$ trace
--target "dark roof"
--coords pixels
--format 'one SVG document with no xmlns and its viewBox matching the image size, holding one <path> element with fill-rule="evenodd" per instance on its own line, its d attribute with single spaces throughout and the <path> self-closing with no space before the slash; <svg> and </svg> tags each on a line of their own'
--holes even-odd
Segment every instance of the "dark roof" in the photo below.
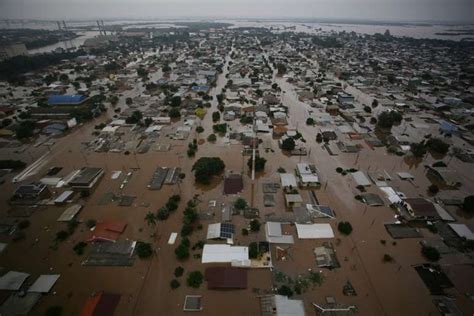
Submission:
<svg viewBox="0 0 474 316">
<path fill-rule="evenodd" d="M 438 218 L 439 216 L 438 212 L 436 210 L 435 206 L 429 201 L 425 199 L 421 198 L 409 198 L 405 200 L 405 202 L 410 205 L 412 209 L 415 216 L 415 217 L 434 218 Z"/>
<path fill-rule="evenodd" d="M 224 194 L 236 194 L 242 191 L 243 189 L 243 180 L 241 175 L 239 174 L 230 174 L 225 178 L 224 183 Z"/>
<path fill-rule="evenodd" d="M 247 270 L 239 268 L 231 267 L 212 267 L 210 268 L 206 268 L 205 273 L 205 278 L 208 283 L 208 289 L 243 289 L 247 288 Z"/>
<path fill-rule="evenodd" d="M 72 186 L 77 185 L 87 185 L 90 183 L 103 172 L 102 168 L 89 167 L 85 167 L 80 170 L 80 172 L 68 183 Z"/>
<path fill-rule="evenodd" d="M 22 185 L 15 190 L 15 195 L 19 196 L 23 196 L 27 195 L 29 196 L 34 195 L 38 195 L 46 188 L 46 184 L 44 184 L 40 182 L 34 182 L 26 185 Z"/>
<path fill-rule="evenodd" d="M 228 238 L 232 238 L 234 232 L 234 228 L 233 224 L 229 223 L 221 223 L 220 233 L 220 237 L 228 239 Z"/>
<path fill-rule="evenodd" d="M 48 99 L 48 103 L 49 105 L 68 104 L 79 104 L 83 102 L 86 98 L 86 96 L 82 95 L 51 95 Z"/>
<path fill-rule="evenodd" d="M 430 291 L 432 295 L 444 295 L 444 290 L 454 287 L 451 281 L 448 277 L 441 269 L 439 265 L 428 264 L 424 264 L 415 267 L 415 269 L 418 274 Z"/>
</svg>

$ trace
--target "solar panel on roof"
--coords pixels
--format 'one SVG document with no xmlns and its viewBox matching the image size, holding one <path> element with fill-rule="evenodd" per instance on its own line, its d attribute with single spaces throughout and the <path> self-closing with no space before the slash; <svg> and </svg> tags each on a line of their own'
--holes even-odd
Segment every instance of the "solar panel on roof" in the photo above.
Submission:
<svg viewBox="0 0 474 316">
<path fill-rule="evenodd" d="M 220 234 L 221 238 L 232 238 L 232 236 L 234 232 L 234 228 L 233 224 L 227 223 L 222 223 L 221 226 Z"/>
</svg>

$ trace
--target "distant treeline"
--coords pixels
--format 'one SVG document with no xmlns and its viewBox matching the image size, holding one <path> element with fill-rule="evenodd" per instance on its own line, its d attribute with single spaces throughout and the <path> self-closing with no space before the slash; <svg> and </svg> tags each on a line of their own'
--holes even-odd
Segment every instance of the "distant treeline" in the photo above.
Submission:
<svg viewBox="0 0 474 316">
<path fill-rule="evenodd" d="M 73 39 L 78 36 L 73 32 L 61 30 L 48 30 L 26 29 L 0 29 L 0 45 L 7 45 L 19 42 L 24 43 L 27 49 L 32 49 L 49 45 L 56 43 L 63 40 Z"/>
<path fill-rule="evenodd" d="M 26 163 L 22 161 L 18 160 L 0 160 L 0 169 L 11 169 L 16 170 L 23 169 L 26 165 Z"/>
<path fill-rule="evenodd" d="M 25 43 L 26 48 L 29 49 L 33 49 L 42 47 L 50 45 L 66 40 L 71 40 L 78 36 L 73 33 L 67 33 L 69 34 L 59 35 L 50 35 L 42 38 L 34 39 L 31 40 Z"/>
<path fill-rule="evenodd" d="M 0 80 L 5 80 L 11 83 L 17 84 L 23 82 L 24 79 L 22 75 L 25 73 L 38 70 L 48 66 L 60 63 L 63 60 L 72 59 L 84 54 L 86 53 L 81 50 L 73 52 L 53 53 L 28 56 L 17 56 L 0 62 Z"/>
</svg>

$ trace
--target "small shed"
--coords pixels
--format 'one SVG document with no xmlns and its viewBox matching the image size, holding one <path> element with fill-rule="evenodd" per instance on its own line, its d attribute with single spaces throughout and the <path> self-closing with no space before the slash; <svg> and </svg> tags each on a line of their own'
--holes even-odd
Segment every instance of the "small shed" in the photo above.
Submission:
<svg viewBox="0 0 474 316">
<path fill-rule="evenodd" d="M 285 194 L 285 198 L 286 206 L 289 207 L 298 207 L 302 205 L 303 201 L 303 200 L 300 194 L 296 193 L 297 194 Z"/>
</svg>

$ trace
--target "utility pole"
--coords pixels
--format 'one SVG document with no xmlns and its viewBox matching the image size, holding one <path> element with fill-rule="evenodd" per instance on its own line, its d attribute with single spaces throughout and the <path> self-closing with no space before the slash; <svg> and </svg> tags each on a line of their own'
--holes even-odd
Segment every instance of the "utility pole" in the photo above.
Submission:
<svg viewBox="0 0 474 316">
<path fill-rule="evenodd" d="M 255 172 L 255 166 L 256 150 L 255 146 L 256 144 L 255 137 L 256 139 L 255 122 L 255 115 L 253 118 L 253 131 L 252 148 L 253 146 L 252 155 L 252 171 L 251 194 L 251 207 L 255 206 L 254 205 L 254 198 Z"/>
</svg>

